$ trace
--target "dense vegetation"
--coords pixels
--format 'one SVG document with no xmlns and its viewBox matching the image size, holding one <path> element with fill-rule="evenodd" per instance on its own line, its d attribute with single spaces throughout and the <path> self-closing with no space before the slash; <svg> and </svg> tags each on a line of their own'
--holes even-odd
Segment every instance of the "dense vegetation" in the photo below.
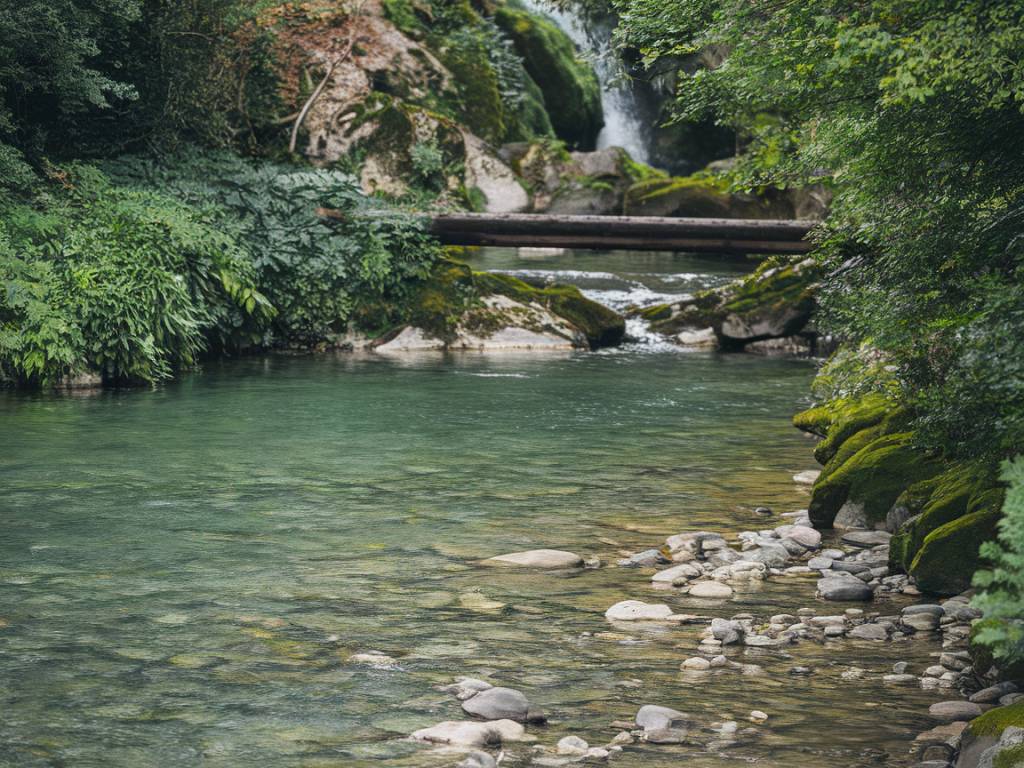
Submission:
<svg viewBox="0 0 1024 768">
<path fill-rule="evenodd" d="M 613 0 L 621 15 L 620 41 L 638 50 L 649 67 L 664 66 L 703 51 L 725 61 L 677 75 L 676 109 L 681 118 L 711 117 L 736 131 L 743 149 L 729 176 L 735 185 L 748 188 L 825 183 L 835 193 L 830 215 L 821 232 L 819 254 L 827 270 L 822 321 L 848 341 L 848 351 L 824 373 L 831 397 L 849 397 L 882 390 L 912 412 L 910 441 L 952 460 L 968 458 L 994 463 L 1019 451 L 1024 427 L 1024 164 L 1017 145 L 1024 132 L 1024 3 L 975 0 L 830 0 L 769 4 L 729 0 Z M 1010 576 L 1020 544 L 1018 490 L 1009 493 L 1000 567 L 982 583 L 1001 586 L 985 606 L 1009 623 L 988 636 L 1020 654 L 1019 583 Z M 1019 470 L 1007 479 L 1019 482 Z"/>
</svg>

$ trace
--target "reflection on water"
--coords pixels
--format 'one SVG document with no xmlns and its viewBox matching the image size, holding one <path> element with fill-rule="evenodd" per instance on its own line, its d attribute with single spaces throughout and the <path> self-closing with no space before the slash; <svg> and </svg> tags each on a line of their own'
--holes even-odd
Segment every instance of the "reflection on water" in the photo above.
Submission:
<svg viewBox="0 0 1024 768">
<path fill-rule="evenodd" d="M 893 661 L 871 644 L 848 642 L 733 652 L 766 668 L 765 676 L 682 673 L 678 664 L 694 653 L 701 627 L 610 627 L 601 614 L 619 599 L 655 597 L 685 612 L 773 614 L 813 603 L 806 582 L 774 580 L 719 607 L 650 588 L 646 572 L 607 567 L 570 574 L 540 574 L 479 568 L 478 558 L 525 548 L 563 547 L 610 563 L 682 529 L 707 528 L 733 532 L 760 525 L 751 507 L 798 508 L 807 498 L 790 477 L 810 465 L 809 446 L 787 423 L 805 395 L 814 368 L 806 362 L 633 350 L 606 355 L 421 357 L 406 361 L 334 356 L 250 359 L 216 366 L 154 391 L 101 393 L 89 398 L 0 394 L 0 764 L 20 766 L 443 766 L 458 761 L 400 738 L 420 727 L 460 716 L 457 702 L 432 687 L 465 673 L 520 688 L 551 715 L 551 725 L 530 730 L 546 745 L 571 732 L 599 744 L 614 736 L 610 721 L 630 718 L 641 704 L 658 703 L 690 712 L 703 722 L 743 718 L 753 708 L 770 713 L 761 738 L 718 751 L 688 746 L 635 746 L 613 759 L 617 766 L 721 768 L 748 761 L 797 767 L 900 765 L 928 699 L 917 689 L 886 690 L 876 674 L 852 682 L 839 677 L 851 660 L 875 674 Z M 397 658 L 398 668 L 378 669 L 347 662 L 350 654 L 375 650 Z M 913 640 L 899 656 L 921 666 L 936 647 Z M 512 747 L 507 765 L 527 765 L 531 749 Z M 798 664 L 816 668 L 810 678 L 787 675 Z"/>
</svg>

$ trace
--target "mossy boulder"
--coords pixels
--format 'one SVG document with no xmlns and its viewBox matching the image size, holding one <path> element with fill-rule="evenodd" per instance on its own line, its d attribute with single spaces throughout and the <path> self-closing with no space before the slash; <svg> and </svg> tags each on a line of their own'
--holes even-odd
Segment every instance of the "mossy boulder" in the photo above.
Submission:
<svg viewBox="0 0 1024 768">
<path fill-rule="evenodd" d="M 478 272 L 473 274 L 476 286 L 483 295 L 492 294 L 503 295 L 522 303 L 534 303 L 542 305 L 555 314 L 567 320 L 583 333 L 592 349 L 617 345 L 622 342 L 625 334 L 625 321 L 622 316 L 605 306 L 586 298 L 576 287 L 568 285 L 556 285 L 543 288 L 536 288 L 512 276 Z"/>
<path fill-rule="evenodd" d="M 733 286 L 718 312 L 719 317 L 713 327 L 723 349 L 741 348 L 752 342 L 793 336 L 804 329 L 816 308 L 815 289 L 820 274 L 816 263 L 811 259 L 797 261 L 777 258 L 767 260 L 751 275 Z"/>
<path fill-rule="evenodd" d="M 981 565 L 979 550 L 981 544 L 995 538 L 1001 511 L 997 509 L 981 509 L 940 526 L 926 536 L 915 556 L 908 571 L 916 580 L 918 588 L 926 592 L 941 595 L 958 594 L 969 587 L 974 573 Z"/>
<path fill-rule="evenodd" d="M 794 425 L 801 430 L 825 438 L 816 447 L 814 452 L 815 458 L 820 464 L 826 464 L 849 437 L 868 428 L 881 423 L 894 409 L 894 403 L 887 397 L 879 393 L 870 393 L 862 397 L 839 398 L 822 405 L 797 414 L 793 418 Z"/>
<path fill-rule="evenodd" d="M 758 195 L 729 192 L 727 183 L 706 173 L 699 173 L 691 176 L 681 177 L 649 178 L 638 181 L 630 187 L 625 196 L 624 211 L 625 215 L 654 216 L 736 218 L 794 218 L 793 206 L 784 195 L 773 193 Z"/>
<path fill-rule="evenodd" d="M 882 525 L 891 506 L 909 485 L 936 475 L 943 469 L 942 461 L 914 447 L 912 431 L 878 436 L 844 461 L 832 471 L 819 477 L 812 490 L 812 497 L 808 508 L 811 520 L 817 528 L 832 528 L 840 512 L 845 506 L 844 516 L 861 521 L 869 526 Z"/>
<path fill-rule="evenodd" d="M 986 736 L 991 737 L 999 737 L 1007 728 L 1012 727 L 1024 728 L 1024 699 L 1008 706 L 997 707 L 986 712 L 969 723 L 968 729 L 972 735 L 980 737 Z"/>
<path fill-rule="evenodd" d="M 894 568 L 909 571 L 915 558 L 929 535 L 940 527 L 971 514 L 984 511 L 997 512 L 1001 511 L 1005 490 L 999 486 L 995 463 L 984 460 L 956 462 L 934 477 L 911 485 L 895 502 L 887 517 L 888 529 L 899 531 L 890 544 L 890 562 Z"/>
<path fill-rule="evenodd" d="M 593 149 L 603 124 L 600 87 L 592 67 L 580 59 L 571 39 L 547 19 L 524 10 L 503 6 L 494 14 L 494 22 L 511 38 L 529 76 L 539 88 L 556 135 L 576 149 Z"/>
<path fill-rule="evenodd" d="M 719 347 L 728 351 L 739 351 L 749 344 L 771 339 L 785 338 L 807 332 L 807 325 L 815 308 L 814 291 L 819 273 L 816 264 L 810 259 L 777 256 L 764 260 L 752 274 L 725 286 L 700 292 L 694 296 L 675 303 L 637 309 L 632 314 L 648 320 L 652 330 L 665 335 L 675 336 L 709 328 L 713 329 Z"/>
</svg>

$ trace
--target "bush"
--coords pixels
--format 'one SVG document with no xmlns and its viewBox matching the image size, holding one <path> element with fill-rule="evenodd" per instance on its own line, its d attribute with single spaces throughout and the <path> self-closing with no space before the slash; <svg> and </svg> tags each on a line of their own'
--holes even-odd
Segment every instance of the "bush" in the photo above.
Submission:
<svg viewBox="0 0 1024 768">
<path fill-rule="evenodd" d="M 212 212 L 187 206 L 158 193 L 116 187 L 92 167 L 77 166 L 63 180 L 67 188 L 42 200 L 45 213 L 29 205 L 8 205 L 0 214 L 0 281 L 5 289 L 0 295 L 0 372 L 22 384 L 47 385 L 77 373 L 96 372 L 109 382 L 156 381 L 194 363 L 211 342 L 224 347 L 236 343 L 238 334 L 252 321 L 260 321 L 273 313 L 268 302 L 254 287 L 255 272 L 243 248 L 214 224 Z"/>
<path fill-rule="evenodd" d="M 985 621 L 974 637 L 974 641 L 991 648 L 993 657 L 1001 667 L 1024 663 L 1024 458 L 1020 457 L 1005 465 L 1003 478 L 1011 485 L 1006 495 L 997 541 L 984 543 L 981 550 L 982 555 L 993 563 L 993 568 L 975 573 L 974 584 L 981 590 L 972 603 L 985 613 Z"/>
<path fill-rule="evenodd" d="M 278 312 L 262 344 L 314 347 L 345 331 L 349 319 L 359 304 L 387 299 L 401 303 L 430 273 L 441 252 L 435 241 L 424 233 L 418 220 L 363 195 L 353 177 L 337 171 L 304 169 L 241 159 L 226 153 L 193 152 L 164 159 L 129 158 L 108 166 L 118 180 L 141 189 L 160 189 L 187 204 L 215 210 L 217 226 L 241 242 L 251 259 L 261 288 Z M 337 213 L 331 218 L 320 215 L 325 208 Z"/>
</svg>

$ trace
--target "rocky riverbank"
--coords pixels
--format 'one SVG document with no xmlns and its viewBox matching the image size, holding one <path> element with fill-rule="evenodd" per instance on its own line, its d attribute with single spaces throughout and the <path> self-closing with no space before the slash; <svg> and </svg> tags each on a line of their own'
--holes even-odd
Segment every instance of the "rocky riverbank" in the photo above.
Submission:
<svg viewBox="0 0 1024 768">
<path fill-rule="evenodd" d="M 934 700 L 921 717 L 932 724 L 907 744 L 907 756 L 900 764 L 928 768 L 1004 768 L 1017 765 L 1024 742 L 1024 693 L 971 644 L 972 627 L 984 618 L 970 603 L 971 590 L 943 598 L 923 593 L 913 577 L 889 559 L 893 536 L 889 531 L 853 527 L 834 532 L 815 528 L 807 509 L 776 514 L 761 506 L 754 513 L 778 525 L 731 534 L 708 531 L 684 531 L 609 564 L 561 550 L 535 550 L 496 555 L 482 565 L 552 571 L 616 567 L 623 573 L 624 599 L 606 608 L 604 620 L 623 632 L 637 626 L 705 627 L 692 648 L 678 644 L 680 673 L 696 686 L 731 685 L 740 676 L 779 674 L 794 678 L 819 675 L 824 670 L 793 663 L 785 665 L 800 645 L 810 643 L 838 652 L 843 644 L 870 644 L 891 657 L 890 669 L 881 673 L 850 663 L 838 675 L 839 684 L 853 687 L 876 675 L 896 699 L 907 686 L 931 692 Z M 529 693 L 503 687 L 499 681 L 459 678 L 443 690 L 456 696 L 467 719 L 445 721 L 412 733 L 412 739 L 472 751 L 457 764 L 462 768 L 487 768 L 507 758 L 517 765 L 558 766 L 611 760 L 632 746 L 658 747 L 672 745 L 718 750 L 767 738 L 775 712 L 758 709 L 732 719 L 706 721 L 686 712 L 686 699 L 650 701 L 626 718 L 606 723 L 612 737 L 595 747 L 576 734 L 545 744 L 544 713 L 530 702 Z M 785 613 L 731 612 L 733 597 L 769 580 L 788 580 L 805 587 L 806 603 Z M 628 598 L 642 582 L 673 600 Z M 668 603 L 685 596 L 700 612 L 682 612 Z M 819 473 L 809 470 L 793 477 L 798 484 L 817 483 Z M 497 756 L 483 749 L 499 749 Z"/>
</svg>

